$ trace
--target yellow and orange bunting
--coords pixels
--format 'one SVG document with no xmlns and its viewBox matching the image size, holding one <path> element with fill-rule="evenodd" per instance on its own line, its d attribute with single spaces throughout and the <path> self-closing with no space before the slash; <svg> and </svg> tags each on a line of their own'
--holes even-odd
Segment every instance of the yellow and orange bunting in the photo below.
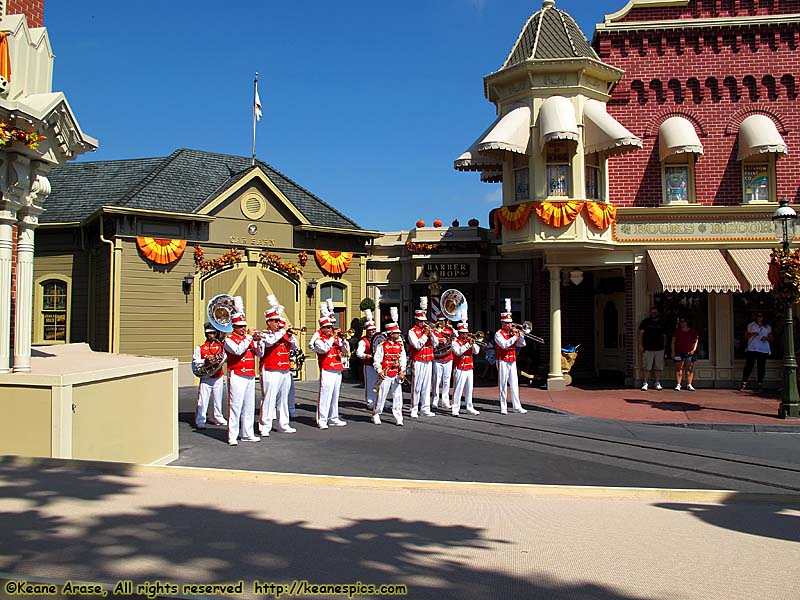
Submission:
<svg viewBox="0 0 800 600">
<path fill-rule="evenodd" d="M 322 250 L 316 250 L 315 255 L 316 261 L 321 270 L 329 274 L 339 275 L 343 273 L 348 269 L 353 257 L 353 252 L 330 251 Z"/>
<path fill-rule="evenodd" d="M 599 230 L 606 230 L 616 219 L 616 207 L 610 204 L 598 202 L 588 201 L 585 204 L 585 212 L 591 224 Z"/>
<path fill-rule="evenodd" d="M 150 237 L 137 237 L 137 244 L 144 257 L 158 264 L 169 264 L 178 260 L 182 255 L 186 247 L 187 241 L 185 240 L 154 238 Z"/>
<path fill-rule="evenodd" d="M 535 209 L 537 214 L 542 221 L 549 226 L 558 228 L 567 226 L 575 220 L 582 210 L 584 205 L 584 201 L 576 201 L 554 202 L 545 201 L 537 203 Z"/>
<path fill-rule="evenodd" d="M 523 227 L 527 222 L 533 207 L 532 203 L 525 203 L 509 207 L 505 206 L 499 207 L 496 214 L 503 226 L 508 230 L 514 231 Z"/>
<path fill-rule="evenodd" d="M 9 83 L 11 79 L 11 65 L 9 49 L 8 36 L 6 33 L 0 33 L 0 76 L 6 79 Z"/>
</svg>

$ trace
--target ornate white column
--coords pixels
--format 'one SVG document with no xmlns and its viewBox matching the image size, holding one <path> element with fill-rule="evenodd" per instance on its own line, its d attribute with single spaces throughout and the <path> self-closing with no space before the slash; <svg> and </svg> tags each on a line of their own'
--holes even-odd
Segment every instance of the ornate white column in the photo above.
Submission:
<svg viewBox="0 0 800 600">
<path fill-rule="evenodd" d="M 561 278 L 561 267 L 549 267 L 550 277 L 550 370 L 547 383 L 548 390 L 556 391 L 566 389 L 566 384 L 561 367 L 561 348 L 562 344 L 561 325 L 561 302 L 560 298 Z"/>
<path fill-rule="evenodd" d="M 11 371 L 11 310 L 13 251 L 13 225 L 17 222 L 18 216 L 17 212 L 23 205 L 25 196 L 28 192 L 28 162 L 25 157 L 11 152 L 0 152 L 0 373 Z"/>
<path fill-rule="evenodd" d="M 14 372 L 27 372 L 31 370 L 31 354 L 33 303 L 33 285 L 34 239 L 35 229 L 38 225 L 38 217 L 43 211 L 43 203 L 50 190 L 49 180 L 42 174 L 50 168 L 43 163 L 36 161 L 32 166 L 30 193 L 26 196 L 26 205 L 19 210 L 16 274 L 16 311 L 15 315 Z"/>
</svg>

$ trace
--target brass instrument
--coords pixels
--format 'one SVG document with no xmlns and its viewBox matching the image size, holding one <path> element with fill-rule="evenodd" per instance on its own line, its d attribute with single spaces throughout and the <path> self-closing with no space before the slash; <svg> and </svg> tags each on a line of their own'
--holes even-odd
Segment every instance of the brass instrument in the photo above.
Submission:
<svg viewBox="0 0 800 600">
<path fill-rule="evenodd" d="M 544 343 L 544 339 L 536 335 L 532 334 L 533 327 L 531 321 L 525 321 L 521 324 L 512 323 L 512 328 L 518 331 L 522 335 L 527 338 L 535 342 L 543 344 Z"/>
<path fill-rule="evenodd" d="M 488 347 L 488 343 L 484 342 L 486 334 L 482 330 L 474 333 L 468 333 L 467 337 L 475 344 L 482 347 Z"/>
<path fill-rule="evenodd" d="M 224 348 L 218 353 L 210 355 L 205 359 L 204 363 L 198 366 L 192 362 L 192 370 L 194 375 L 200 378 L 213 376 L 222 368 L 226 360 L 226 354 Z"/>
<path fill-rule="evenodd" d="M 339 329 L 334 330 L 334 334 L 338 336 L 343 339 L 348 339 L 352 337 L 355 333 L 355 329 L 351 328 L 344 333 Z"/>
<path fill-rule="evenodd" d="M 286 331 L 291 335 L 295 335 L 296 336 L 305 334 L 307 330 L 306 327 L 296 328 L 292 327 L 288 327 Z"/>
</svg>

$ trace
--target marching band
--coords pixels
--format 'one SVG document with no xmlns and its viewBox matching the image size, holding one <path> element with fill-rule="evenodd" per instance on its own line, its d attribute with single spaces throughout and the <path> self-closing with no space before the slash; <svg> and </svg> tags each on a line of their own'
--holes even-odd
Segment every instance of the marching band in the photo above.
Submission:
<svg viewBox="0 0 800 600">
<path fill-rule="evenodd" d="M 365 310 L 364 335 L 359 341 L 355 354 L 362 361 L 366 406 L 375 425 L 380 424 L 387 399 L 391 397 L 391 411 L 396 425 L 403 426 L 403 385 L 409 363 L 411 367 L 411 394 L 410 417 L 435 416 L 431 408 L 431 389 L 433 384 L 433 407 L 449 410 L 453 416 L 459 416 L 463 402 L 469 415 L 480 415 L 473 405 L 474 358 L 483 348 L 495 350 L 501 415 L 508 414 L 507 398 L 510 393 L 513 412 L 525 413 L 519 398 L 516 352 L 526 345 L 526 338 L 542 341 L 530 333 L 530 324 L 518 325 L 513 322 L 509 298 L 505 300 L 505 311 L 500 314 L 501 327 L 490 342 L 484 342 L 484 332 L 469 332 L 466 306 L 461 306 L 455 320 L 453 314 L 434 314 L 437 324 L 432 329 L 427 320 L 427 297 L 420 297 L 419 308 L 414 312 L 415 324 L 408 332 L 406 346 L 399 326 L 397 308 L 390 308 L 391 321 L 378 333 L 371 309 Z M 239 440 L 257 442 L 262 439 L 255 434 L 255 375 L 260 372 L 261 396 L 258 426 L 261 436 L 268 437 L 275 421 L 279 432 L 296 433 L 289 420 L 294 417 L 294 374 L 301 369 L 305 356 L 296 337 L 306 330 L 288 327 L 284 309 L 273 294 L 268 297 L 269 308 L 264 313 L 265 331 L 248 328 L 241 298 L 219 295 L 209 302 L 204 330 L 206 341 L 194 349 L 192 371 L 200 378 L 195 423 L 196 429 L 205 429 L 209 400 L 213 403 L 213 424 L 227 427 L 229 446 L 237 446 Z M 319 327 L 307 344 L 317 357 L 320 371 L 320 382 L 316 405 L 316 424 L 320 430 L 348 424 L 339 416 L 339 397 L 343 370 L 348 368 L 352 330 L 344 332 L 337 325 L 332 300 L 320 305 Z M 226 420 L 222 410 L 223 365 L 227 367 L 228 411 Z M 453 384 L 452 402 L 450 397 L 451 379 Z"/>
</svg>

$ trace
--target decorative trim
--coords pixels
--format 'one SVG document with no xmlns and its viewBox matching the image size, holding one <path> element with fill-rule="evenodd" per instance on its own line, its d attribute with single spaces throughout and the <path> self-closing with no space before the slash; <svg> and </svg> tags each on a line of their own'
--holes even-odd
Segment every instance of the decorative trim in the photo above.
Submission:
<svg viewBox="0 0 800 600">
<path fill-rule="evenodd" d="M 574 201 L 556 202 L 547 201 L 536 203 L 535 211 L 538 216 L 546 225 L 559 228 L 570 225 L 577 217 L 583 209 L 585 201 Z"/>
<path fill-rule="evenodd" d="M 684 118 L 690 121 L 699 132 L 700 137 L 709 137 L 699 118 L 694 112 L 686 109 L 666 109 L 652 117 L 647 124 L 642 137 L 649 138 L 656 138 L 660 127 L 667 119 L 675 116 Z"/>
<path fill-rule="evenodd" d="M 617 212 L 616 207 L 610 204 L 600 202 L 586 201 L 584 211 L 589 222 L 595 227 L 600 230 L 605 230 L 615 222 Z"/>
<path fill-rule="evenodd" d="M 781 118 L 773 112 L 772 106 L 762 103 L 748 105 L 733 114 L 726 125 L 724 135 L 738 135 L 738 129 L 742 122 L 749 116 L 756 114 L 762 115 L 771 119 L 775 124 L 778 130 L 781 135 L 787 135 L 787 130 Z"/>
<path fill-rule="evenodd" d="M 499 220 L 507 230 L 514 231 L 521 229 L 527 222 L 533 208 L 533 203 L 529 202 L 512 206 L 503 206 L 498 209 L 496 215 Z"/>
</svg>

